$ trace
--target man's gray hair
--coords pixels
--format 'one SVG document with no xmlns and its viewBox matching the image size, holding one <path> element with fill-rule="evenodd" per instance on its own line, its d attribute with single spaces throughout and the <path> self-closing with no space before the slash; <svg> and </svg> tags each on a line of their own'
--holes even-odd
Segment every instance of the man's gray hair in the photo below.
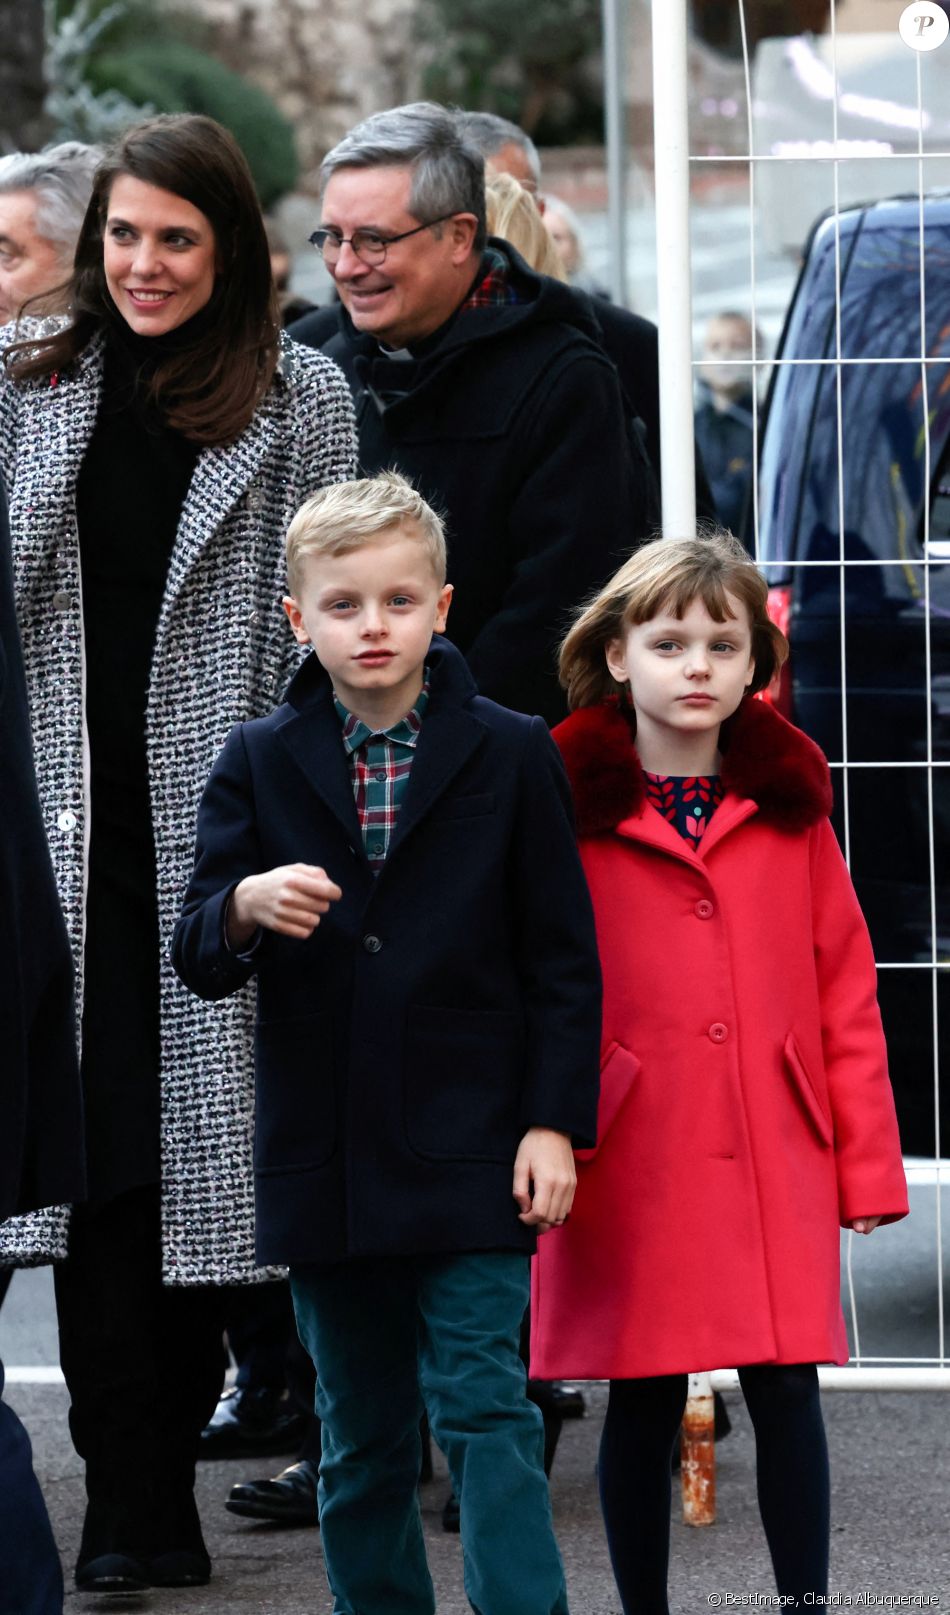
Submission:
<svg viewBox="0 0 950 1615">
<path fill-rule="evenodd" d="M 408 167 L 412 170 L 409 210 L 421 222 L 457 213 L 473 213 L 478 221 L 473 249 L 480 252 L 486 240 L 484 163 L 481 154 L 461 135 L 456 115 L 435 103 L 416 102 L 373 115 L 355 126 L 327 155 L 321 167 L 321 184 L 323 188 L 336 171 L 347 168 Z"/>
<path fill-rule="evenodd" d="M 36 232 L 58 248 L 61 255 L 71 260 L 91 195 L 94 173 L 103 155 L 100 148 L 73 141 L 48 147 L 38 153 L 12 153 L 0 158 L 0 194 L 27 191 L 36 191 Z"/>
<path fill-rule="evenodd" d="M 540 187 L 541 177 L 541 162 L 537 147 L 529 135 L 516 124 L 498 115 L 489 112 L 463 110 L 456 113 L 456 120 L 463 138 L 467 143 L 480 151 L 485 160 L 492 158 L 507 145 L 512 144 L 524 152 L 536 184 Z"/>
</svg>

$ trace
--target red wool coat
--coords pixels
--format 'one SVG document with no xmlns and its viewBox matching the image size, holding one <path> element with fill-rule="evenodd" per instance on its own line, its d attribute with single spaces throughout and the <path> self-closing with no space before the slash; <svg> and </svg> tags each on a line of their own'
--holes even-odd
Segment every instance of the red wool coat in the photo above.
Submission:
<svg viewBox="0 0 950 1615">
<path fill-rule="evenodd" d="M 593 898 L 604 977 L 604 1012 L 598 1149 L 578 1156 L 578 1187 L 571 1220 L 542 1239 L 533 1274 L 531 1374 L 541 1378 L 637 1377 L 767 1362 L 845 1362 L 848 1354 L 839 1296 L 839 1224 L 876 1214 L 891 1222 L 907 1214 L 908 1203 L 868 934 L 828 817 L 832 797 L 827 763 L 814 743 L 761 702 L 746 700 L 724 731 L 723 800 L 696 850 L 645 800 L 643 776 L 626 721 L 615 704 L 580 710 L 554 731 L 573 783 L 582 856 Z"/>
</svg>

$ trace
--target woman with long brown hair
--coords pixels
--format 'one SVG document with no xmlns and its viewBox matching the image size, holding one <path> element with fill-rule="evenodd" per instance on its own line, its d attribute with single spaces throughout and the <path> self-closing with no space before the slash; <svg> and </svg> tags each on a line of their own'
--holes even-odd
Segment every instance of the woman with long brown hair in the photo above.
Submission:
<svg viewBox="0 0 950 1615">
<path fill-rule="evenodd" d="M 282 621 L 283 533 L 298 504 L 320 485 L 353 475 L 354 445 L 349 391 L 333 363 L 281 336 L 261 215 L 246 162 L 231 136 L 209 118 L 183 115 L 154 118 L 128 132 L 101 164 L 78 243 L 66 322 L 24 322 L 0 333 L 7 354 L 0 384 L 0 471 L 9 492 L 13 553 L 41 800 L 77 969 L 88 1146 L 89 1202 L 8 1223 L 0 1231 L 0 1260 L 62 1259 L 56 1271 L 62 1364 L 70 1392 L 72 1437 L 85 1462 L 89 1502 L 75 1579 L 87 1591 L 202 1583 L 211 1573 L 192 1493 L 198 1435 L 218 1400 L 221 1372 L 221 1285 L 264 1277 L 254 1266 L 251 1184 L 251 1003 L 204 1006 L 180 988 L 167 962 L 167 944 L 190 868 L 195 809 L 212 760 L 232 723 L 270 709 L 295 664 L 296 651 Z"/>
</svg>

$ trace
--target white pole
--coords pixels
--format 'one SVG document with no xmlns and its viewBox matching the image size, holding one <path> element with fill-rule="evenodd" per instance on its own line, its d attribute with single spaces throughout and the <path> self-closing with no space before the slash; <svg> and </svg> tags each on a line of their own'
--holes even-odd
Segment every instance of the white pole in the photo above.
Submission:
<svg viewBox="0 0 950 1615">
<path fill-rule="evenodd" d="M 660 424 L 662 451 L 662 519 L 664 536 L 689 536 L 694 532 L 696 519 L 692 370 L 692 323 L 690 259 L 687 30 L 687 0 L 652 0 L 654 131 L 654 166 L 659 342 Z"/>
<path fill-rule="evenodd" d="M 626 269 L 627 247 L 627 209 L 626 68 L 624 17 L 625 0 L 602 0 L 602 16 L 608 197 L 609 278 L 612 298 L 622 306 L 627 306 L 627 276 Z"/>
<path fill-rule="evenodd" d="M 924 1366 L 863 1366 L 819 1366 L 819 1384 L 822 1389 L 841 1391 L 950 1391 L 950 1367 Z M 737 1370 L 717 1370 L 711 1374 L 713 1388 L 720 1391 L 740 1389 Z"/>
</svg>

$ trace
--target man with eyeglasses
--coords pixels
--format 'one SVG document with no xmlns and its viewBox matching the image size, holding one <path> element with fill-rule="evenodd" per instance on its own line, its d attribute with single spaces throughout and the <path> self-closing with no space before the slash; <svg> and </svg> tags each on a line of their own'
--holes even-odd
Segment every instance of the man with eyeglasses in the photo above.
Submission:
<svg viewBox="0 0 950 1615">
<path fill-rule="evenodd" d="M 555 648 L 570 611 L 650 529 L 657 516 L 650 474 L 631 452 L 619 384 L 583 305 L 561 284 L 534 273 L 505 242 L 485 239 L 484 159 L 464 138 L 453 114 L 434 104 L 417 103 L 375 115 L 353 129 L 323 161 L 322 223 L 311 238 L 334 279 L 344 310 L 328 340 L 324 310 L 297 323 L 290 334 L 323 348 L 346 371 L 356 402 L 362 468 L 367 474 L 396 465 L 446 517 L 455 598 L 448 633 L 468 660 L 482 693 L 519 710 L 558 720 L 565 711 L 555 672 Z"/>
</svg>

